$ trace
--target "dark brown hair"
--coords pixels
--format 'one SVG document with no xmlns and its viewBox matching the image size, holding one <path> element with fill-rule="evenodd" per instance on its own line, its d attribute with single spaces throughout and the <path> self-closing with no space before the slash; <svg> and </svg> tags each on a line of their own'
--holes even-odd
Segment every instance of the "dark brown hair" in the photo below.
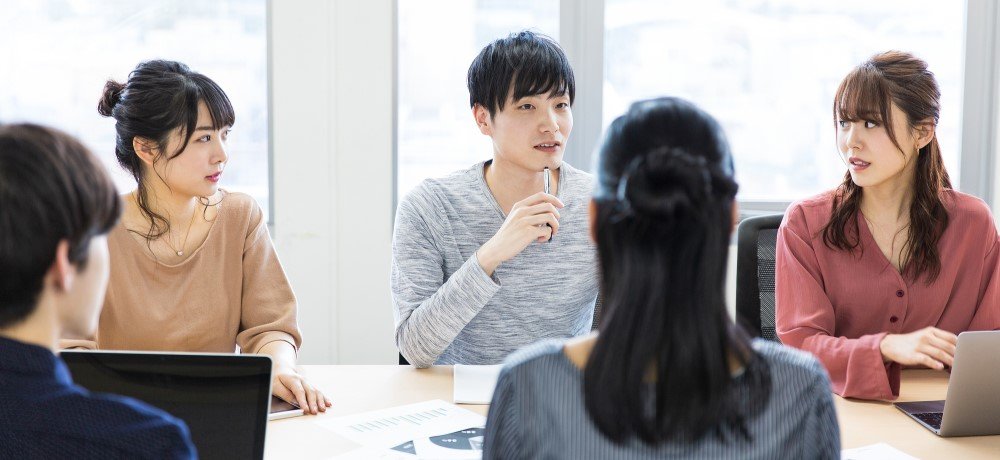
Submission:
<svg viewBox="0 0 1000 460">
<path fill-rule="evenodd" d="M 34 311 L 43 286 L 45 274 L 52 265 L 59 241 L 66 240 L 69 245 L 68 260 L 82 270 L 86 265 L 91 238 L 105 234 L 117 223 L 121 210 L 121 203 L 114 185 L 100 162 L 75 138 L 56 130 L 33 124 L 0 125 L 0 328 L 13 325 L 27 317 Z"/>
<path fill-rule="evenodd" d="M 137 204 L 151 224 L 146 239 L 153 239 L 169 232 L 169 221 L 149 208 L 148 191 L 142 173 L 142 164 L 133 147 L 133 140 L 136 136 L 154 141 L 161 152 L 165 152 L 171 131 L 179 127 L 184 141 L 178 150 L 165 156 L 169 160 L 182 154 L 196 127 L 199 102 L 206 102 L 214 129 L 233 125 L 235 121 L 235 112 L 227 95 L 214 81 L 179 62 L 160 60 L 141 62 L 129 75 L 127 82 L 123 84 L 112 80 L 106 82 L 103 94 L 98 104 L 98 111 L 102 116 L 115 118 L 116 138 L 115 154 L 119 164 L 137 180 Z"/>
<path fill-rule="evenodd" d="M 893 128 L 890 106 L 895 105 L 906 115 L 909 129 L 914 129 L 930 118 L 937 125 L 940 112 L 940 92 L 933 74 L 929 71 L 925 62 L 908 53 L 897 51 L 887 51 L 873 56 L 850 72 L 841 83 L 834 98 L 833 111 L 835 130 L 839 120 L 853 121 L 860 120 L 873 121 L 883 126 L 893 143 L 904 156 L 908 155 L 898 143 Z M 929 143 L 918 151 L 915 165 L 914 196 L 909 213 L 909 235 L 903 247 L 903 273 L 915 280 L 924 275 L 928 283 L 933 282 L 939 274 L 941 263 L 937 244 L 948 224 L 949 219 L 942 197 L 942 192 L 952 187 L 942 159 L 936 135 Z M 860 238 L 857 215 L 860 211 L 862 188 L 855 184 L 848 171 L 842 184 L 835 190 L 831 220 L 822 230 L 824 242 L 827 247 L 851 251 L 859 248 Z"/>
</svg>

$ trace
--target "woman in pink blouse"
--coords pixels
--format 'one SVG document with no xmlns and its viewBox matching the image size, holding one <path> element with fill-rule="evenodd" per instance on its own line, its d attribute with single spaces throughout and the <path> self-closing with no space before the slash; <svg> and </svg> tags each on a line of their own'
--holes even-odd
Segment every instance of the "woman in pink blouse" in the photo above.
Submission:
<svg viewBox="0 0 1000 460">
<path fill-rule="evenodd" d="M 834 391 L 842 396 L 870 399 L 893 399 L 898 396 L 900 370 L 903 365 L 942 369 L 951 365 L 959 331 L 1000 329 L 1000 304 L 997 231 L 987 205 L 977 198 L 952 190 L 935 134 L 940 109 L 938 84 L 924 62 L 907 53 L 891 51 L 873 56 L 846 76 L 835 95 L 834 114 L 838 149 L 849 171 L 837 189 L 796 203 L 789 208 L 778 233 L 776 269 L 776 329 L 782 342 L 816 354 L 828 370 Z"/>
</svg>

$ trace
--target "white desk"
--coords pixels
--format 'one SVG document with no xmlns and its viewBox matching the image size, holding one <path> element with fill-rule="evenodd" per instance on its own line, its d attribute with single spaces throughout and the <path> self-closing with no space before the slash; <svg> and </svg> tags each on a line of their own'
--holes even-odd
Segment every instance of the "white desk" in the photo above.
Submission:
<svg viewBox="0 0 1000 460">
<path fill-rule="evenodd" d="M 385 365 L 369 366 L 303 366 L 304 371 L 317 386 L 333 399 L 333 406 L 324 415 L 297 417 L 268 423 L 265 459 L 322 459 L 354 449 L 355 445 L 314 423 L 321 417 L 346 415 L 434 399 L 452 400 L 453 383 L 451 366 L 443 366 L 420 370 L 407 366 Z M 848 400 L 834 396 L 844 448 L 852 448 L 882 442 L 922 459 L 1000 459 L 1000 436 L 956 438 L 940 438 L 916 423 L 889 403 Z M 947 373 L 927 370 L 908 370 L 903 372 L 900 401 L 944 399 L 947 386 Z M 469 409 L 485 415 L 489 406 L 465 405 Z"/>
</svg>

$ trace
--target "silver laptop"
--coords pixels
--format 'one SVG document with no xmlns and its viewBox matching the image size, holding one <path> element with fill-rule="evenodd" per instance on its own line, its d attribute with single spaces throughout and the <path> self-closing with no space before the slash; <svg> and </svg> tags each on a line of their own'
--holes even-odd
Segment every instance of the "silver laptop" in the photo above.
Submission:
<svg viewBox="0 0 1000 460">
<path fill-rule="evenodd" d="M 940 436 L 968 436 L 1000 434 L 1000 331 L 977 331 L 960 333 L 945 401 L 902 402 L 893 404 L 899 409 L 927 428 Z"/>
</svg>

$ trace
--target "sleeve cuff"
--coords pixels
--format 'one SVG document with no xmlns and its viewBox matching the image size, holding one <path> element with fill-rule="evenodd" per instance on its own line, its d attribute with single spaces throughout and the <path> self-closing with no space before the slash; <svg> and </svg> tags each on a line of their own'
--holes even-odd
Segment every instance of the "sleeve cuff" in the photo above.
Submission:
<svg viewBox="0 0 1000 460">
<path fill-rule="evenodd" d="M 870 354 L 868 358 L 873 362 L 873 368 L 876 370 L 869 380 L 871 387 L 867 393 L 874 395 L 879 399 L 888 400 L 893 400 L 897 398 L 899 394 L 900 380 L 901 375 L 900 371 L 901 367 L 898 363 L 886 363 L 883 358 L 880 349 L 880 344 L 888 332 L 869 335 L 861 338 L 866 344 Z"/>
<path fill-rule="evenodd" d="M 295 339 L 292 335 L 282 331 L 269 331 L 258 335 L 250 340 L 247 347 L 243 349 L 244 354 L 248 352 L 254 354 L 258 354 L 263 347 L 270 343 L 277 341 L 283 341 L 291 345 L 297 357 L 299 347 L 296 343 Z"/>
<path fill-rule="evenodd" d="M 898 363 L 893 362 L 886 365 L 886 373 L 888 380 L 888 384 L 890 393 L 887 395 L 886 399 L 893 400 L 897 399 L 899 395 L 902 366 Z"/>
<path fill-rule="evenodd" d="M 68 339 L 60 339 L 58 343 L 58 347 L 60 350 L 73 349 L 97 350 L 96 342 L 90 340 Z"/>
<path fill-rule="evenodd" d="M 465 264 L 465 268 L 471 272 L 477 285 L 487 288 L 494 288 L 493 292 L 495 293 L 501 286 L 500 280 L 496 277 L 496 270 L 492 277 L 486 274 L 478 259 L 478 254 L 474 252 L 472 256 Z"/>
</svg>

